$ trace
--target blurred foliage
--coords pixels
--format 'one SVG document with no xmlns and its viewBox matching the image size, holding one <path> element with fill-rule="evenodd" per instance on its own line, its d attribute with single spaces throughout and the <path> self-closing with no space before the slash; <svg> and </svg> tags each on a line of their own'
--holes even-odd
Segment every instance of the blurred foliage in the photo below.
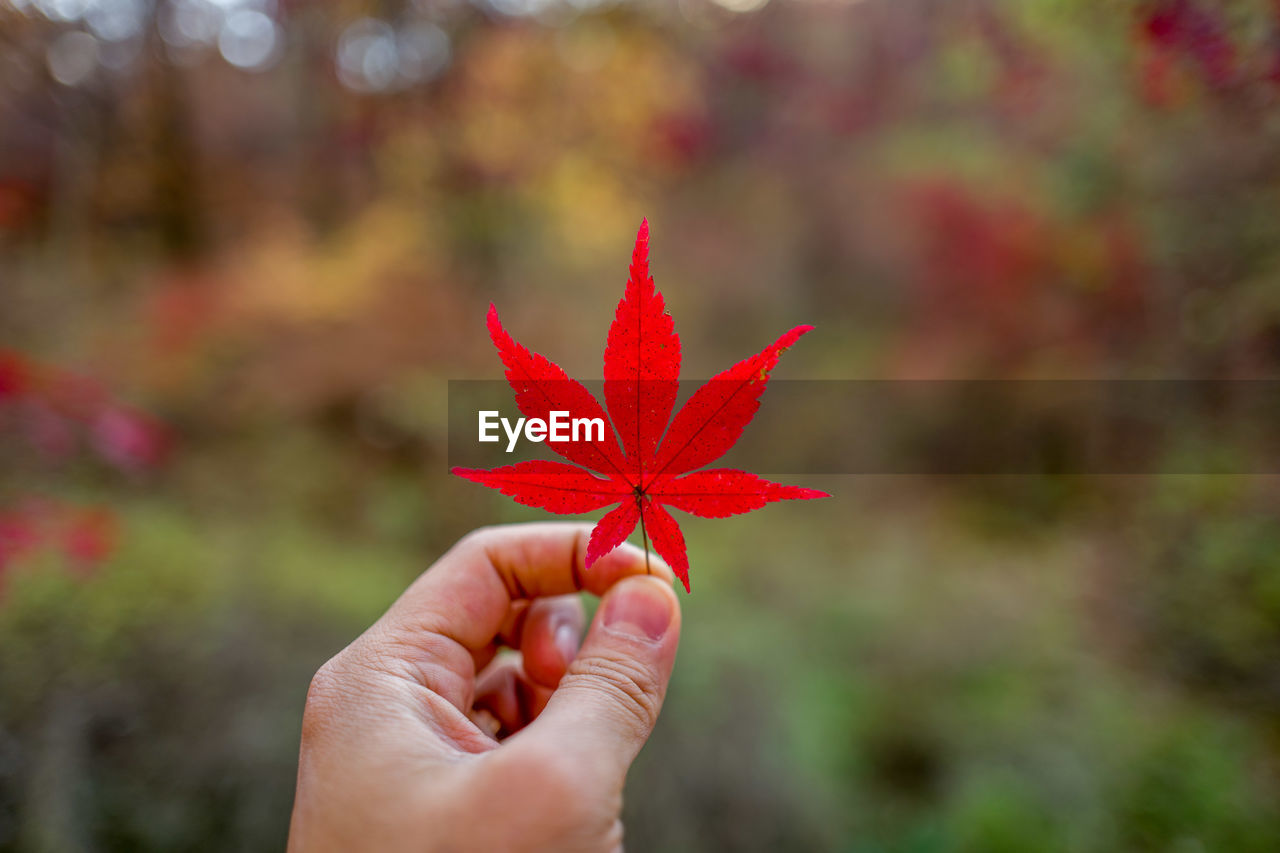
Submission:
<svg viewBox="0 0 1280 853">
<path fill-rule="evenodd" d="M 386 607 L 416 572 L 473 526 L 539 516 L 446 476 L 446 379 L 498 375 L 481 321 L 491 300 L 534 349 L 555 352 L 570 373 L 592 378 L 636 224 L 646 214 L 654 225 L 655 271 L 686 343 L 686 376 L 706 377 L 790 322 L 820 326 L 783 366 L 791 378 L 1276 377 L 1280 350 L 1280 10 L 1271 0 L 861 0 L 682 0 L 670 4 L 544 0 L 268 3 L 257 0 L 0 0 L 0 850 L 279 850 L 287 827 L 301 707 L 309 675 Z M 630 847 L 641 850 L 1056 851 L 1266 851 L 1280 848 L 1280 537 L 1274 476 L 857 477 L 820 482 L 836 499 L 690 530 L 697 591 L 686 599 L 685 639 L 663 720 L 632 774 L 626 810 Z M 1250 453 L 1233 435 L 1187 435 L 1187 454 Z M 955 446 L 985 439 L 978 423 Z"/>
</svg>

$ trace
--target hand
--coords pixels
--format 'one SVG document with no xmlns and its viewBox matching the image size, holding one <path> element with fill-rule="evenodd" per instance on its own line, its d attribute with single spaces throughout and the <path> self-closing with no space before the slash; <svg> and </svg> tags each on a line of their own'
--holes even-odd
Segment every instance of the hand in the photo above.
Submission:
<svg viewBox="0 0 1280 853">
<path fill-rule="evenodd" d="M 295 853 L 319 851 L 614 851 L 622 847 L 621 803 L 626 771 L 656 723 L 676 654 L 681 617 L 669 569 L 651 556 L 655 576 L 647 577 L 643 552 L 624 544 L 585 571 L 583 564 L 589 526 L 554 523 L 487 528 L 468 535 L 417 579 L 379 621 L 321 668 L 311 683 L 304 712 L 299 772 L 288 848 Z M 580 652 L 576 648 L 585 618 L 577 590 L 604 596 Z M 520 656 L 497 655 L 501 645 L 520 650 Z"/>
</svg>

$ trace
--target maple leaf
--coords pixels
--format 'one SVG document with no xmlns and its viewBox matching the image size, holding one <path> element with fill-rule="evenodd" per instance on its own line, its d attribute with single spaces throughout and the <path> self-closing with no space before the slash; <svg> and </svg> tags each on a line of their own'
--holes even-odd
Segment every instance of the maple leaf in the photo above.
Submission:
<svg viewBox="0 0 1280 853">
<path fill-rule="evenodd" d="M 710 519 L 753 511 L 772 501 L 829 497 L 819 490 L 778 484 L 737 469 L 693 470 L 714 462 L 734 445 L 760 406 L 759 399 L 782 352 L 813 327 L 797 326 L 759 353 L 727 369 L 699 388 L 672 419 L 678 388 L 681 347 L 662 297 L 648 271 L 649 227 L 646 219 L 639 229 L 624 293 L 609 331 L 604 356 L 604 398 L 614 431 L 604 430 L 603 440 L 548 442 L 550 447 L 570 462 L 528 461 L 487 470 L 454 467 L 451 473 L 498 490 L 520 503 L 560 514 L 577 514 L 619 504 L 595 524 L 585 554 L 587 568 L 624 541 L 639 523 L 647 550 L 649 542 L 690 591 L 687 550 L 680 527 L 665 506 Z M 519 410 L 526 418 L 548 420 L 552 411 L 570 412 L 573 418 L 607 418 L 596 396 L 553 362 L 515 342 L 500 323 L 495 306 L 490 306 L 486 325 L 500 355 Z"/>
</svg>

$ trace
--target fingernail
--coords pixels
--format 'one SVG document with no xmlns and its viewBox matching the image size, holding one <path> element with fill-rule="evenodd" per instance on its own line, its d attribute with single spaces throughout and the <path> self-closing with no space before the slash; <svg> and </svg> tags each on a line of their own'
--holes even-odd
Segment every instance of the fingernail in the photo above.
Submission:
<svg viewBox="0 0 1280 853">
<path fill-rule="evenodd" d="M 657 581 L 638 578 L 623 581 L 606 598 L 603 620 L 605 627 L 614 632 L 650 641 L 660 640 L 668 629 L 673 617 L 673 606 L 670 595 L 660 588 Z"/>
<path fill-rule="evenodd" d="M 576 658 L 580 645 L 578 631 L 569 623 L 560 624 L 555 630 L 553 637 L 554 643 L 566 665 Z"/>
</svg>

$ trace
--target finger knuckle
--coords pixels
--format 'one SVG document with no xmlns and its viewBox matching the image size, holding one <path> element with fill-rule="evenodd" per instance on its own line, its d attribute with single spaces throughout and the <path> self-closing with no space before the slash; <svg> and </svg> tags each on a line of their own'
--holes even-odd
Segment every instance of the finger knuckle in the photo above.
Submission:
<svg viewBox="0 0 1280 853">
<path fill-rule="evenodd" d="M 493 539 L 500 529 L 498 525 L 486 525 L 472 530 L 465 534 L 458 542 L 456 547 L 461 549 L 482 548 Z"/>
<path fill-rule="evenodd" d="M 626 716 L 626 722 L 632 723 L 641 737 L 645 736 L 655 725 L 661 705 L 661 690 L 658 678 L 649 667 L 637 661 L 624 657 L 593 656 L 575 661 L 566 676 L 566 681 L 574 687 L 603 691 Z"/>
<path fill-rule="evenodd" d="M 336 656 L 324 663 L 313 676 L 308 687 L 303 714 L 303 735 L 316 734 L 327 722 L 331 717 L 341 692 L 342 679 L 340 675 L 341 664 Z"/>
</svg>

